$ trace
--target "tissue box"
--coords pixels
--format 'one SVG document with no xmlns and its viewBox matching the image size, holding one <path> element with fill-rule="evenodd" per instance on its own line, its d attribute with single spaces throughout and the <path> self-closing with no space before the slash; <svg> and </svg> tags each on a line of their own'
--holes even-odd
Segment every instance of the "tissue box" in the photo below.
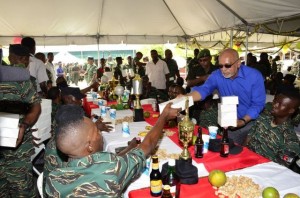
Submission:
<svg viewBox="0 0 300 198">
<path fill-rule="evenodd" d="M 218 116 L 218 124 L 222 127 L 227 127 L 231 126 L 236 127 L 237 125 L 237 119 L 225 119 L 224 117 L 222 120 L 220 116 Z"/>
<path fill-rule="evenodd" d="M 0 146 L 7 147 L 16 147 L 16 144 L 17 138 L 0 137 Z"/>
<path fill-rule="evenodd" d="M 0 130 L 0 138 L 4 137 L 9 138 L 17 138 L 19 133 L 19 128 L 7 128 L 1 127 Z"/>
<path fill-rule="evenodd" d="M 9 113 L 0 112 L 0 126 L 4 128 L 18 128 L 19 120 L 19 114 L 15 114 Z"/>
<path fill-rule="evenodd" d="M 182 97 L 180 98 L 176 98 L 172 100 L 164 102 L 159 104 L 159 109 L 161 114 L 167 104 L 171 102 L 173 103 L 171 107 L 174 108 L 182 108 L 180 109 L 185 110 L 185 105 L 186 97 Z M 188 96 L 189 100 L 189 107 L 195 104 L 194 103 L 192 96 Z"/>
<path fill-rule="evenodd" d="M 221 104 L 225 105 L 229 104 L 227 105 L 231 104 L 230 105 L 234 104 L 236 104 L 234 105 L 239 104 L 238 97 L 236 96 L 225 96 L 221 97 Z"/>
</svg>

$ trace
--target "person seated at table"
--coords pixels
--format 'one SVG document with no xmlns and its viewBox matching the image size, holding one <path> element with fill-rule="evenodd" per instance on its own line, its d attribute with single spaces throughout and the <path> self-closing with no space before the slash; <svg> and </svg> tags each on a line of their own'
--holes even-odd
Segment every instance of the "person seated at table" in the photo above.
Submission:
<svg viewBox="0 0 300 198">
<path fill-rule="evenodd" d="M 56 113 L 58 109 L 61 105 L 62 101 L 61 100 L 61 92 L 59 88 L 57 87 L 53 87 L 49 89 L 47 95 L 49 96 L 46 98 L 52 100 L 52 106 L 51 119 L 52 125 L 53 125 L 55 118 Z"/>
<path fill-rule="evenodd" d="M 180 86 L 183 86 L 184 84 L 184 79 L 182 77 L 178 77 L 176 80 L 176 84 Z"/>
<path fill-rule="evenodd" d="M 292 124 L 292 120 L 296 114 L 299 114 L 300 98 L 299 91 L 295 90 L 285 90 L 275 96 L 272 106 L 272 110 L 268 113 L 261 114 L 251 129 L 247 138 L 247 147 L 251 150 L 277 163 L 287 166 L 283 158 L 286 153 L 292 153 L 299 156 L 300 154 L 300 142 L 294 130 L 294 126 Z"/>
<path fill-rule="evenodd" d="M 149 83 L 149 79 L 148 76 L 143 76 L 142 79 L 143 92 L 141 96 L 140 95 L 140 99 L 143 99 L 152 98 L 156 99 L 157 96 L 159 96 L 159 102 L 164 102 L 168 100 L 168 98 L 167 94 L 159 90 L 154 87 L 153 88 L 150 81 Z"/>
<path fill-rule="evenodd" d="M 220 100 L 218 99 L 211 99 L 206 101 L 205 100 L 204 106 L 205 110 L 201 111 L 199 118 L 199 120 L 198 125 L 202 127 L 208 128 L 208 126 L 217 126 L 218 124 L 218 103 L 220 103 Z M 220 131 L 219 129 L 218 131 Z"/>
<path fill-rule="evenodd" d="M 277 72 L 272 74 L 270 79 L 266 81 L 266 89 L 269 90 L 269 91 L 271 95 L 275 95 L 277 91 L 278 87 L 280 87 L 282 85 L 283 81 L 283 73 L 281 72 Z"/>
<path fill-rule="evenodd" d="M 59 116 L 57 117 L 58 129 L 56 138 L 57 148 L 62 152 L 68 156 L 68 161 L 64 167 L 58 168 L 52 171 L 46 181 L 46 192 L 48 196 L 53 197 L 59 195 L 66 197 L 79 197 L 83 196 L 90 197 L 121 197 L 124 190 L 132 181 L 140 175 L 145 165 L 147 158 L 155 148 L 162 133 L 162 130 L 167 120 L 175 118 L 180 109 L 172 109 L 170 102 L 165 108 L 155 125 L 148 133 L 144 139 L 139 145 L 122 156 L 117 156 L 116 154 L 103 151 L 103 138 L 96 126 L 90 119 L 84 116 L 84 112 L 78 106 L 70 105 L 66 105 L 59 110 Z"/>
<path fill-rule="evenodd" d="M 174 93 L 174 97 L 175 99 L 178 95 L 182 95 L 186 93 L 184 88 L 181 86 L 176 84 L 174 88 L 173 95 Z"/>
<path fill-rule="evenodd" d="M 295 83 L 294 85 L 296 78 L 296 76 L 292 74 L 286 74 L 283 79 L 283 80 L 282 84 L 278 87 L 277 92 L 278 93 L 279 93 L 283 90 L 290 89 L 295 89 Z"/>
<path fill-rule="evenodd" d="M 169 86 L 168 91 L 168 96 L 169 100 L 171 100 L 175 98 L 174 93 L 174 91 L 176 84 L 173 84 Z"/>
<path fill-rule="evenodd" d="M 97 91 L 99 86 L 99 83 L 97 82 L 93 82 L 92 84 L 85 88 L 80 90 L 82 94 L 85 94 L 90 91 Z M 58 77 L 56 80 L 57 87 L 60 89 L 62 88 L 69 87 L 69 86 L 66 79 L 63 77 Z"/>
</svg>

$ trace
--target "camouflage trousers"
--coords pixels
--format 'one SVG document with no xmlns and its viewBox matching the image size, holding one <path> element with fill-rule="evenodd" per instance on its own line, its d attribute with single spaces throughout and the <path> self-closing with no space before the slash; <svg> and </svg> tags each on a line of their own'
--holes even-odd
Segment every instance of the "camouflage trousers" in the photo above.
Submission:
<svg viewBox="0 0 300 198">
<path fill-rule="evenodd" d="M 15 149 L 11 149 L 2 147 L 0 147 L 0 198 L 4 198 L 9 197 L 13 198 L 22 197 L 30 198 L 32 197 L 36 197 L 36 192 L 34 183 L 33 178 L 33 171 L 32 167 L 31 156 L 34 152 L 34 149 L 32 143 L 31 133 L 27 132 L 24 136 L 24 139 L 22 143 L 19 147 Z"/>
</svg>

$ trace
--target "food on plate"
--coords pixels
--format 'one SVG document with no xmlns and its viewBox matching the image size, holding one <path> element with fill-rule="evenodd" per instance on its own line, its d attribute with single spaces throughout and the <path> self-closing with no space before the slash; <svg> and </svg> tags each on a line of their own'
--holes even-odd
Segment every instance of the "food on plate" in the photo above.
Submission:
<svg viewBox="0 0 300 198">
<path fill-rule="evenodd" d="M 126 116 L 122 119 L 116 119 L 115 124 L 122 124 L 122 122 L 133 122 L 133 116 Z"/>
<path fill-rule="evenodd" d="M 151 130 L 152 128 L 152 126 L 149 126 L 149 125 L 144 128 L 147 130 Z"/>
<path fill-rule="evenodd" d="M 174 159 L 179 159 L 180 154 L 178 153 L 167 153 L 167 150 L 165 149 L 157 149 L 155 153 L 155 154 L 159 156 L 157 157 L 161 160 Z"/>
<path fill-rule="evenodd" d="M 170 130 L 164 129 L 163 132 L 165 135 L 169 137 L 169 136 L 173 136 L 176 132 Z"/>
<path fill-rule="evenodd" d="M 285 194 L 283 198 L 300 198 L 297 194 L 292 193 L 289 193 Z"/>
<path fill-rule="evenodd" d="M 142 131 L 138 133 L 138 136 L 145 137 L 147 135 L 148 131 Z"/>
<path fill-rule="evenodd" d="M 149 118 L 150 116 L 150 112 L 146 111 L 144 113 L 144 118 Z"/>
<path fill-rule="evenodd" d="M 244 176 L 233 176 L 231 177 L 227 177 L 227 179 L 226 184 L 217 189 L 218 190 L 214 193 L 220 198 L 237 198 L 235 197 L 244 198 L 257 198 L 261 197 L 261 194 L 262 190 L 259 185 L 254 182 L 251 178 Z"/>
<path fill-rule="evenodd" d="M 209 181 L 212 185 L 216 187 L 220 187 L 224 185 L 225 184 L 227 179 L 226 175 L 223 171 L 219 170 L 214 170 L 209 173 Z"/>
<path fill-rule="evenodd" d="M 268 187 L 264 188 L 264 189 L 262 193 L 262 197 L 265 198 L 280 198 L 280 197 L 279 193 L 277 189 L 273 187 Z"/>
</svg>

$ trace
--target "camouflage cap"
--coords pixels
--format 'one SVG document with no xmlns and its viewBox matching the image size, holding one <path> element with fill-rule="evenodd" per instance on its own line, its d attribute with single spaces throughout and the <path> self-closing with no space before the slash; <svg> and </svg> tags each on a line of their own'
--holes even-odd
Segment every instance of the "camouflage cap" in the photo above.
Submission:
<svg viewBox="0 0 300 198">
<path fill-rule="evenodd" d="M 94 57 L 89 56 L 88 59 L 89 60 L 94 60 Z"/>
<path fill-rule="evenodd" d="M 197 57 L 198 59 L 201 58 L 206 57 L 210 57 L 211 55 L 210 56 L 210 51 L 208 49 L 204 49 L 200 51 Z"/>
<path fill-rule="evenodd" d="M 18 56 L 29 56 L 30 54 L 30 53 L 27 47 L 24 46 L 20 44 L 11 44 L 9 47 L 9 53 L 13 53 Z"/>
</svg>

